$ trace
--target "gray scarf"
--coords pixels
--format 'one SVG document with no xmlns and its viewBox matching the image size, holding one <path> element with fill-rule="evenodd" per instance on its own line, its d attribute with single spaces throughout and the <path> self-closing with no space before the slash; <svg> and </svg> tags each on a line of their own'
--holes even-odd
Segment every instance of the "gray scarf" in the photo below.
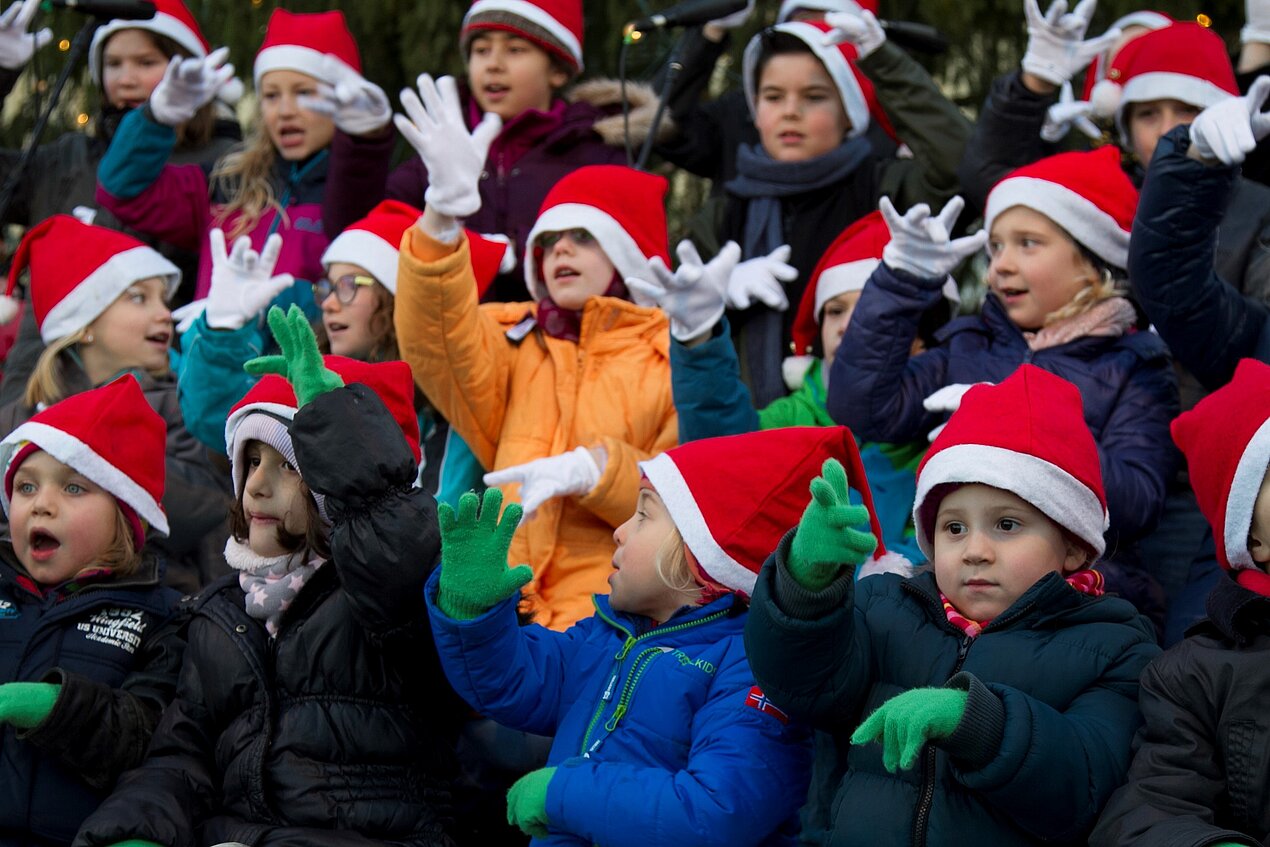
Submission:
<svg viewBox="0 0 1270 847">
<path fill-rule="evenodd" d="M 263 622 L 271 638 L 277 636 L 279 620 L 303 586 L 326 560 L 314 556 L 306 562 L 304 552 L 272 557 L 263 557 L 256 554 L 246 545 L 230 537 L 226 543 L 225 558 L 230 567 L 239 572 L 239 583 L 245 594 L 245 607 L 248 615 Z"/>
</svg>

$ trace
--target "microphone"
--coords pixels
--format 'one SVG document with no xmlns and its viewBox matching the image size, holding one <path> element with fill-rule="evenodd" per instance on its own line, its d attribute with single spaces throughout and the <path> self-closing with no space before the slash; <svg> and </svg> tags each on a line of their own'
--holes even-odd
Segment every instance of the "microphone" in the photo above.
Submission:
<svg viewBox="0 0 1270 847">
<path fill-rule="evenodd" d="M 147 0 L 49 0 L 53 7 L 75 11 L 105 20 L 114 19 L 137 20 L 152 19 L 155 14 L 155 5 Z"/>
<path fill-rule="evenodd" d="M 656 29 L 699 25 L 744 10 L 747 5 L 747 0 L 685 0 L 662 12 L 638 20 L 629 25 L 628 31 L 650 32 Z"/>
<path fill-rule="evenodd" d="M 930 54 L 942 54 L 947 51 L 949 44 L 946 36 L 935 27 L 927 24 L 908 21 L 885 20 L 879 19 L 879 23 L 890 39 L 899 46 Z"/>
</svg>

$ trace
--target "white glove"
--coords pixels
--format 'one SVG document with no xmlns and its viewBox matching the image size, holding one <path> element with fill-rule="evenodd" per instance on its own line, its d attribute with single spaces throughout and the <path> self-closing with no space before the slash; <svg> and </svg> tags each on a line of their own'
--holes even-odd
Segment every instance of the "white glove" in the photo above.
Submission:
<svg viewBox="0 0 1270 847">
<path fill-rule="evenodd" d="M 863 59 L 879 48 L 886 40 L 886 34 L 874 14 L 868 10 L 856 12 L 830 12 L 825 15 L 825 21 L 831 28 L 822 41 L 826 47 L 848 42 L 855 47 L 858 58 Z"/>
<path fill-rule="evenodd" d="M 479 181 L 490 146 L 502 127 L 501 117 L 489 111 L 470 134 L 464 122 L 457 86 L 453 77 L 443 76 L 434 82 L 429 74 L 421 74 L 417 81 L 419 93 L 404 88 L 400 98 L 406 115 L 397 114 L 393 117 L 397 128 L 419 154 L 428 170 L 429 184 L 424 197 L 426 205 L 445 215 L 456 218 L 469 217 L 480 209 Z"/>
<path fill-rule="evenodd" d="M 1261 139 L 1270 134 L 1270 113 L 1261 111 L 1270 93 L 1270 76 L 1263 75 L 1256 79 L 1245 96 L 1228 98 L 1204 109 L 1190 125 L 1190 140 L 1198 155 L 1203 159 L 1216 160 L 1227 166 L 1240 165 Z"/>
<path fill-rule="evenodd" d="M 1241 41 L 1245 43 L 1270 43 L 1270 0 L 1246 0 L 1246 22 L 1240 33 Z"/>
<path fill-rule="evenodd" d="M 1097 56 L 1109 49 L 1120 38 L 1121 30 L 1114 28 L 1094 38 L 1083 40 L 1096 6 L 1096 0 L 1081 0 L 1072 12 L 1067 14 L 1067 0 L 1055 0 L 1043 17 L 1036 0 L 1025 0 L 1028 37 L 1027 49 L 1022 61 L 1023 70 L 1057 86 L 1068 81 L 1087 66 Z"/>
<path fill-rule="evenodd" d="M 950 238 L 950 232 L 965 203 L 959 195 L 950 199 L 938 216 L 932 217 L 927 204 L 917 204 L 901 217 L 885 195 L 878 204 L 892 237 L 883 250 L 883 262 L 890 268 L 904 271 L 920 279 L 935 280 L 942 286 L 947 275 L 967 257 L 983 248 L 988 236 L 984 230 L 954 240 Z"/>
<path fill-rule="evenodd" d="M 316 96 L 303 95 L 296 99 L 300 107 L 331 118 L 339 130 L 349 135 L 365 135 L 382 129 L 392 120 L 392 111 L 389 101 L 383 89 L 351 70 L 341 62 L 329 56 L 323 57 L 326 78 L 337 80 L 334 85 L 319 83 Z"/>
<path fill-rule="evenodd" d="M 1040 134 L 1043 140 L 1054 144 L 1065 138 L 1074 125 L 1081 133 L 1094 140 L 1101 139 L 1102 132 L 1090 117 L 1094 110 L 1093 104 L 1087 101 L 1075 101 L 1070 82 L 1064 82 L 1061 87 L 1059 100 L 1048 108 Z"/>
<path fill-rule="evenodd" d="M 775 311 L 786 311 L 790 305 L 782 283 L 794 282 L 798 276 L 798 270 L 787 262 L 791 253 L 790 245 L 781 245 L 766 256 L 748 260 L 737 265 L 728 280 L 727 295 L 729 308 L 745 309 L 760 301 Z"/>
<path fill-rule="evenodd" d="M 703 334 L 718 322 L 724 312 L 726 291 L 729 279 L 741 255 L 740 246 L 730 240 L 709 263 L 704 263 L 692 242 L 685 239 L 676 248 L 681 265 L 673 274 L 658 256 L 648 261 L 649 274 L 653 279 L 629 278 L 626 283 L 631 292 L 653 301 L 665 311 L 670 320 L 672 337 L 684 343 Z"/>
<path fill-rule="evenodd" d="M 151 94 L 149 99 L 150 111 L 157 122 L 166 126 L 175 127 L 191 119 L 201 107 L 215 99 L 218 91 L 234 74 L 234 66 L 225 62 L 229 54 L 229 47 L 221 47 L 203 58 L 182 58 L 174 56 L 166 70 L 163 78 Z"/>
<path fill-rule="evenodd" d="M 514 483 L 520 483 L 520 501 L 526 517 L 530 516 L 546 501 L 556 497 L 587 494 L 599 481 L 604 470 L 596 461 L 590 450 L 584 447 L 578 447 L 572 451 L 558 455 L 535 460 L 484 474 L 483 480 L 487 486 L 496 486 Z"/>
<path fill-rule="evenodd" d="M 707 25 L 712 25 L 721 29 L 729 30 L 738 28 L 744 25 L 753 13 L 755 6 L 755 0 L 748 0 L 746 7 L 742 10 L 731 14 L 721 18 L 709 21 Z"/>
<path fill-rule="evenodd" d="M 172 317 L 176 324 L 175 328 L 178 335 L 182 335 L 188 331 L 199 317 L 205 312 L 208 299 L 204 298 L 191 302 L 171 311 Z"/>
<path fill-rule="evenodd" d="M 49 43 L 53 37 L 52 29 L 46 27 L 33 34 L 26 32 L 39 6 L 40 0 L 19 0 L 8 7 L 0 16 L 0 67 L 11 70 L 16 70 L 24 66 L 30 59 L 34 52 Z"/>
<path fill-rule="evenodd" d="M 273 299 L 294 284 L 294 277 L 289 274 L 272 275 L 282 246 L 282 237 L 279 233 L 270 234 L 260 254 L 251 248 L 251 237 L 243 236 L 236 240 L 230 253 L 226 256 L 226 244 L 223 230 L 216 228 L 209 233 L 213 266 L 206 309 L 207 324 L 212 328 L 234 330 L 240 328 L 266 308 Z"/>
<path fill-rule="evenodd" d="M 940 388 L 924 399 L 923 406 L 929 412 L 950 414 L 958 410 L 963 397 L 972 388 L 977 385 L 992 385 L 988 381 L 969 384 L 955 383 Z M 931 430 L 928 434 L 928 440 L 933 442 L 947 424 L 943 423 Z"/>
</svg>

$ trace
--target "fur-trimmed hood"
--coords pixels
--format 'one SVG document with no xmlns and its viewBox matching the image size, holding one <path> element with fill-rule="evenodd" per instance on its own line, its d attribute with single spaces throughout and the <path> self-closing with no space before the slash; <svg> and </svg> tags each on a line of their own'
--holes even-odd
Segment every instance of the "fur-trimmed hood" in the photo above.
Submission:
<svg viewBox="0 0 1270 847">
<path fill-rule="evenodd" d="M 610 146 L 622 147 L 625 142 L 621 84 L 619 80 L 607 78 L 596 78 L 576 84 L 566 92 L 565 99 L 571 103 L 584 103 L 592 106 L 604 114 L 593 123 L 593 129 Z M 647 83 L 626 81 L 626 93 L 630 108 L 629 124 L 632 145 L 641 145 L 647 137 L 660 101 L 653 87 Z M 668 141 L 674 134 L 673 120 L 668 109 L 663 115 L 657 138 L 658 142 Z"/>
</svg>

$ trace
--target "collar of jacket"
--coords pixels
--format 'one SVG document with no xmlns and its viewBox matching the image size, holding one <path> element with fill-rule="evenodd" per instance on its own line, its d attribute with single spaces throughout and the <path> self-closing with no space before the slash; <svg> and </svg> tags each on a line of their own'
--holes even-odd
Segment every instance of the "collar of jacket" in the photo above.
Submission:
<svg viewBox="0 0 1270 847">
<path fill-rule="evenodd" d="M 668 633 L 679 631 L 683 625 L 692 625 L 720 612 L 727 612 L 726 619 L 737 621 L 737 633 L 743 628 L 743 617 L 744 607 L 736 604 L 736 594 L 728 594 L 702 606 L 684 606 L 659 626 L 653 628 L 651 619 L 642 616 L 613 610 L 609 602 L 609 595 L 595 594 L 592 598 L 598 617 L 611 626 L 623 627 L 634 637 L 656 635 L 660 629 Z"/>
<path fill-rule="evenodd" d="M 963 331 L 976 331 L 1007 342 L 1011 347 L 1016 347 L 1030 354 L 1022 330 L 1010 321 L 1005 309 L 991 292 L 986 292 L 980 314 L 955 318 L 936 332 L 936 341 L 941 344 L 954 335 Z M 1040 354 L 1054 351 L 1082 358 L 1092 358 L 1122 342 L 1127 342 L 1143 334 L 1132 329 L 1122 336 L 1085 336 L 1036 353 Z"/>
<path fill-rule="evenodd" d="M 161 569 L 159 559 L 153 552 L 144 552 L 140 566 L 133 574 L 90 582 L 72 596 L 77 597 L 108 591 L 156 587 L 161 583 Z M 0 583 L 14 582 L 20 574 L 30 578 L 22 567 L 13 549 L 11 539 L 0 540 Z"/>
<path fill-rule="evenodd" d="M 588 299 L 584 306 L 579 342 L 579 346 L 588 346 L 598 339 L 612 337 L 619 345 L 625 345 L 633 337 L 647 337 L 658 351 L 669 359 L 669 320 L 660 309 L 639 306 L 633 303 L 616 297 L 595 296 Z M 536 321 L 537 303 L 533 303 L 533 313 Z"/>
<path fill-rule="evenodd" d="M 1212 628 L 1217 630 L 1221 635 L 1239 645 L 1245 645 L 1258 635 L 1270 631 L 1270 598 L 1264 597 L 1239 585 L 1229 573 L 1224 573 L 1207 598 L 1206 607 L 1208 617 L 1189 628 L 1186 632 L 1187 636 Z"/>
</svg>

